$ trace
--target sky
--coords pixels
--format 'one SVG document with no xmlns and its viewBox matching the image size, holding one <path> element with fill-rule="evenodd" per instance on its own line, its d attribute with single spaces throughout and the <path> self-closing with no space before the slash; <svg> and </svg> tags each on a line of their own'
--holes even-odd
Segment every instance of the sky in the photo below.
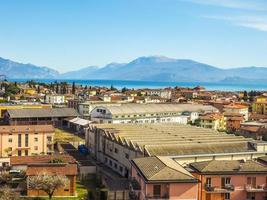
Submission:
<svg viewBox="0 0 267 200">
<path fill-rule="evenodd" d="M 267 67 L 267 0 L 0 0 L 0 57 L 24 63 L 30 63 L 41 66 L 47 66 L 62 72 L 74 70 L 89 66 L 103 66 L 112 62 L 128 62 L 140 56 L 158 55 L 181 59 L 192 59 L 197 61 L 224 68 L 250 66 L 258 66 Z"/>
</svg>

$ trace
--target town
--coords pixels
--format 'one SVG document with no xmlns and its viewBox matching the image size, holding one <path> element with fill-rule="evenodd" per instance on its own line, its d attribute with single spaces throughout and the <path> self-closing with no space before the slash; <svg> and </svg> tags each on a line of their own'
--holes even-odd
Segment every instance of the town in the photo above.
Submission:
<svg viewBox="0 0 267 200">
<path fill-rule="evenodd" d="M 202 200 L 265 200 L 267 195 L 267 91 L 230 91 L 208 90 L 203 86 L 187 87 L 173 87 L 152 89 L 146 88 L 138 89 L 94 86 L 56 81 L 48 83 L 31 80 L 23 82 L 9 81 L 3 78 L 0 83 L 0 195 L 8 199 L 42 199 L 139 200 L 153 199 Z"/>
</svg>

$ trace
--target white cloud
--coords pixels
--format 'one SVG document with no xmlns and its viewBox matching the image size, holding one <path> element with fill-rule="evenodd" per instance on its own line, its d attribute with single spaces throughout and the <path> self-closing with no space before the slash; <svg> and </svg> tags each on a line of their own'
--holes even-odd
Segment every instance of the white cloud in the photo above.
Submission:
<svg viewBox="0 0 267 200">
<path fill-rule="evenodd" d="M 265 0 L 183 0 L 181 1 L 188 2 L 206 5 L 217 6 L 229 8 L 240 9 L 250 10 L 261 11 L 267 10 L 267 1 Z"/>
<path fill-rule="evenodd" d="M 205 16 L 206 18 L 218 20 L 224 20 L 229 22 L 237 26 L 240 26 L 255 29 L 261 31 L 267 31 L 267 15 L 231 15 L 223 16 L 218 15 L 214 16 Z"/>
</svg>

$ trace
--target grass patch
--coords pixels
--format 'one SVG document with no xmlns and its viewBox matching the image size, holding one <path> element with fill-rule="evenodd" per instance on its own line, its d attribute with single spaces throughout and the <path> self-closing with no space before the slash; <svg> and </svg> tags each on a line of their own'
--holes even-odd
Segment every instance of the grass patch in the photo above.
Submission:
<svg viewBox="0 0 267 200">
<path fill-rule="evenodd" d="M 59 129 L 55 129 L 55 133 L 54 140 L 56 142 L 64 143 L 75 142 L 83 142 L 86 141 L 82 138 L 78 136 L 64 130 Z"/>
</svg>

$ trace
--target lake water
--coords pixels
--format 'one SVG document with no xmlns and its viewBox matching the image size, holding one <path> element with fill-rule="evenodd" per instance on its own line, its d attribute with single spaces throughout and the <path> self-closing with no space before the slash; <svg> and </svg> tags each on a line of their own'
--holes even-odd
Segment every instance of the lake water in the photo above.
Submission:
<svg viewBox="0 0 267 200">
<path fill-rule="evenodd" d="M 158 88 L 173 87 L 177 86 L 186 87 L 204 86 L 207 90 L 214 90 L 229 91 L 260 90 L 260 91 L 267 90 L 267 83 L 265 84 L 238 84 L 220 83 L 216 83 L 194 82 L 161 82 L 143 81 L 139 81 L 117 80 L 56 80 L 59 82 L 64 81 L 68 83 L 76 82 L 74 83 L 77 85 L 104 86 L 109 87 L 112 85 L 117 88 L 120 89 L 124 87 L 129 88 L 136 88 L 134 89 L 143 88 L 152 88 L 150 89 Z M 33 80 L 41 82 L 50 83 L 56 81 L 53 79 L 33 79 Z M 24 82 L 28 81 L 25 79 L 10 79 L 10 81 Z"/>
</svg>

